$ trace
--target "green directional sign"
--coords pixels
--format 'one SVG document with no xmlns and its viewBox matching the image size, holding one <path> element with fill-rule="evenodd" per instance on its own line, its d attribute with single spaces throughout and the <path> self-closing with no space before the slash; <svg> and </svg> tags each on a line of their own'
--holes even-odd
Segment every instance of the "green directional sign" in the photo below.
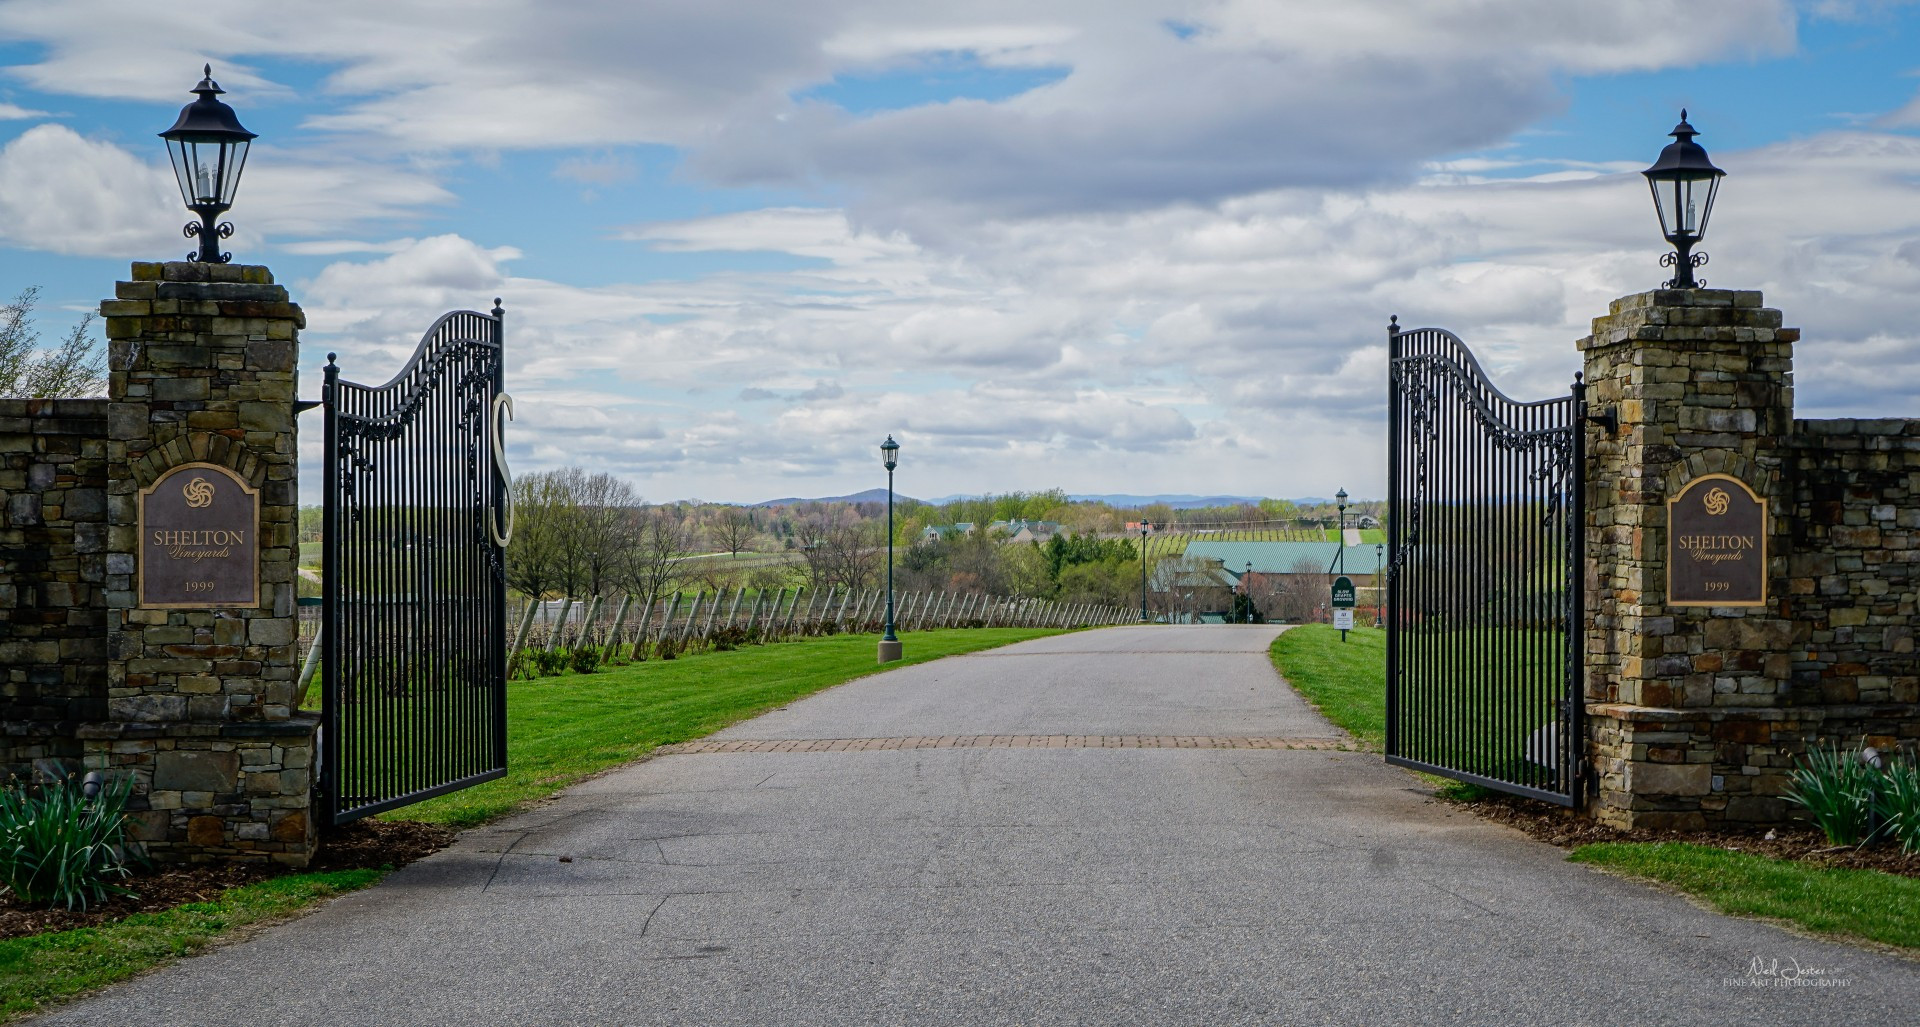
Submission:
<svg viewBox="0 0 1920 1027">
<path fill-rule="evenodd" d="M 1343 575 L 1336 578 L 1331 588 L 1331 606 L 1337 609 L 1354 607 L 1357 603 L 1357 591 L 1351 578 Z"/>
</svg>

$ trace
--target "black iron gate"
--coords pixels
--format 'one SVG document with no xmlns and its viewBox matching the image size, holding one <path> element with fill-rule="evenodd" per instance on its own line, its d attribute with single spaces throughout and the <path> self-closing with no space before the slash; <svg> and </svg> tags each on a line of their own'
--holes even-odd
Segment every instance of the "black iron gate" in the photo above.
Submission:
<svg viewBox="0 0 1920 1027">
<path fill-rule="evenodd" d="M 1441 329 L 1403 329 L 1390 327 L 1390 441 L 1387 699 L 1388 762 L 1565 805 L 1580 805 L 1583 780 L 1581 706 L 1583 542 L 1584 386 L 1577 378 L 1568 396 L 1533 402 L 1515 402 L 1495 388 L 1463 341 Z"/>
<path fill-rule="evenodd" d="M 382 386 L 344 382 L 330 353 L 322 402 L 325 416 L 322 640 L 323 731 L 320 782 L 331 823 L 338 824 L 504 776 L 506 653 L 504 549 L 512 524 L 500 420 L 512 410 L 503 390 L 502 312 L 497 302 L 490 314 L 457 310 L 435 322 L 402 372 Z"/>
</svg>

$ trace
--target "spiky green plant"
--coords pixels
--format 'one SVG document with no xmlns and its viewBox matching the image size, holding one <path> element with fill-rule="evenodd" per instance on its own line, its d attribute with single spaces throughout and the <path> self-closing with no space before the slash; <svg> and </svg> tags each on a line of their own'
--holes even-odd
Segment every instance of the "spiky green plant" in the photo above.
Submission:
<svg viewBox="0 0 1920 1027">
<path fill-rule="evenodd" d="M 1886 768 L 1874 800 L 1874 807 L 1884 835 L 1898 843 L 1906 854 L 1920 853 L 1920 764 L 1910 757 L 1892 760 Z"/>
<path fill-rule="evenodd" d="M 1862 759 L 1858 750 L 1842 749 L 1835 744 L 1811 749 L 1790 774 L 1784 798 L 1807 809 L 1831 845 L 1858 845 L 1868 840 L 1874 835 L 1873 822 L 1874 796 L 1885 775 Z"/>
<path fill-rule="evenodd" d="M 125 807 L 132 785 L 131 778 L 123 777 L 104 786 L 94 798 L 86 798 L 81 781 L 71 778 L 35 789 L 15 781 L 0 790 L 0 886 L 28 904 L 84 909 L 128 890 L 111 882 L 130 876 Z"/>
</svg>

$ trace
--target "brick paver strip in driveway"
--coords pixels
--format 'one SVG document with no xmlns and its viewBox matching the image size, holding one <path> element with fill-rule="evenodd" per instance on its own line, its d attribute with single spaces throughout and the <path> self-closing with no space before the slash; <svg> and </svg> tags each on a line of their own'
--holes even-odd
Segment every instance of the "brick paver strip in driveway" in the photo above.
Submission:
<svg viewBox="0 0 1920 1027">
<path fill-rule="evenodd" d="M 1337 735 L 1274 676 L 1263 655 L 1274 628 L 1161 626 L 1078 633 L 875 675 L 725 731 L 740 749 L 667 755 L 596 779 L 531 812 L 464 835 L 456 846 L 303 919 L 115 988 L 46 1019 L 61 1024 L 1494 1024 L 1877 1024 L 1904 1021 L 1920 1006 L 1920 965 L 1707 913 L 1674 896 L 1565 862 L 1562 852 L 1429 800 L 1416 780 L 1364 752 L 1238 747 L 1235 740 L 1309 741 Z M 1750 987 L 1753 960 L 1827 971 L 1842 987 Z"/>
<path fill-rule="evenodd" d="M 802 740 L 709 739 L 663 746 L 656 750 L 657 755 L 750 752 L 815 752 L 878 749 L 979 748 L 1201 748 L 1353 750 L 1357 747 L 1349 738 L 1323 738 L 1183 736 L 1170 737 L 1140 736 L 1027 735 L 969 735 L 957 736 L 890 738 L 845 738 Z"/>
</svg>

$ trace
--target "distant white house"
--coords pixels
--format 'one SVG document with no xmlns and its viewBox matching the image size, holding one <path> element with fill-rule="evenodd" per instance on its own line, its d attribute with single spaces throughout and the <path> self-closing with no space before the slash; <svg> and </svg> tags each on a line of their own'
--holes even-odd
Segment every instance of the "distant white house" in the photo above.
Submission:
<svg viewBox="0 0 1920 1027">
<path fill-rule="evenodd" d="M 970 534 L 974 531 L 975 526 L 973 522 L 958 522 L 950 525 L 931 525 L 926 528 L 922 537 L 924 541 L 932 542 L 951 537 Z"/>
<path fill-rule="evenodd" d="M 996 520 L 986 526 L 986 532 L 1015 542 L 1044 541 L 1061 531 L 1062 525 L 1056 522 L 1040 520 L 1015 519 L 1011 520 Z M 957 522 L 950 525 L 931 525 L 924 530 L 922 538 L 928 542 L 963 535 L 973 534 L 979 527 L 973 522 Z"/>
</svg>

